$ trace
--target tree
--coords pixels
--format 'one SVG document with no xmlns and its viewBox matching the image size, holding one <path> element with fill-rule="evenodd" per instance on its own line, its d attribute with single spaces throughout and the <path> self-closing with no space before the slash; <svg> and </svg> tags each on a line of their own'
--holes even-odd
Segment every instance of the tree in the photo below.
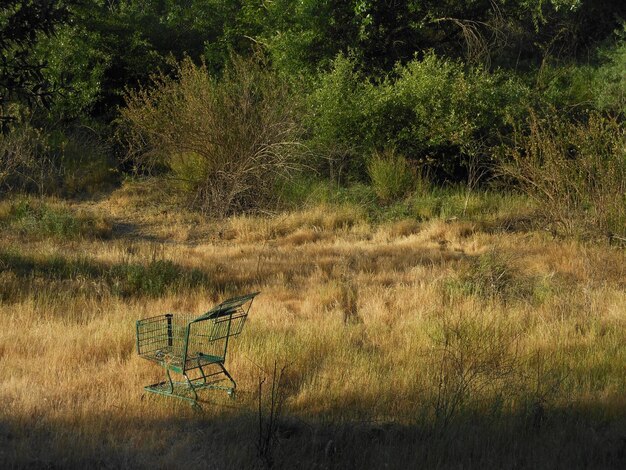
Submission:
<svg viewBox="0 0 626 470">
<path fill-rule="evenodd" d="M 10 122 L 16 118 L 17 109 L 13 109 L 20 104 L 31 106 L 40 103 L 48 106 L 53 94 L 44 72 L 47 63 L 34 55 L 35 46 L 41 37 L 49 37 L 53 35 L 58 25 L 66 21 L 69 15 L 68 6 L 69 2 L 60 0 L 4 0 L 0 9 L 0 131 L 6 131 Z"/>
</svg>

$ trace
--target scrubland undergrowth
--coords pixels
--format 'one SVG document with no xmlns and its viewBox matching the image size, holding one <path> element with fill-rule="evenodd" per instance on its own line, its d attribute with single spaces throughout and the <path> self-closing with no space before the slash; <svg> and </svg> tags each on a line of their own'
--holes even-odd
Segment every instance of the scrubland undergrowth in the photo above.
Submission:
<svg viewBox="0 0 626 470">
<path fill-rule="evenodd" d="M 0 314 L 4 325 L 0 332 L 0 462 L 7 467 L 101 467 L 304 468 L 395 468 L 522 467 L 526 468 L 621 467 L 626 461 L 626 255 L 622 249 L 554 238 L 548 232 L 514 225 L 504 206 L 484 220 L 434 216 L 422 220 L 398 218 L 386 222 L 352 206 L 321 205 L 272 217 L 234 217 L 221 222 L 207 222 L 192 213 L 166 211 L 151 203 L 137 186 L 130 186 L 97 203 L 41 202 L 37 210 L 83 221 L 70 234 L 56 230 L 28 229 L 32 202 L 5 201 L 0 211 Z M 142 386 L 162 379 L 159 368 L 135 356 L 134 320 L 170 311 L 200 313 L 225 296 L 259 290 L 245 332 L 233 343 L 227 362 L 241 390 L 235 402 L 218 392 L 204 392 L 202 413 L 172 399 L 144 395 Z M 266 396 L 259 400 L 259 380 L 270 378 L 276 367 L 280 370 L 280 413 L 271 413 Z"/>
</svg>

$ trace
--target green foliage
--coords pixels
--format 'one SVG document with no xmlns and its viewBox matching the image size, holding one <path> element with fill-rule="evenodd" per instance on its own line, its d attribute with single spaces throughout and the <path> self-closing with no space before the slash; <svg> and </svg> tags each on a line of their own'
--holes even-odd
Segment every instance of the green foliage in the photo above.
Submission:
<svg viewBox="0 0 626 470">
<path fill-rule="evenodd" d="M 621 39 L 610 49 L 603 51 L 602 55 L 606 61 L 598 68 L 592 88 L 595 93 L 595 98 L 596 104 L 599 109 L 609 111 L 626 117 L 626 24 L 624 24 Z"/>
<path fill-rule="evenodd" d="M 313 73 L 319 67 L 326 67 L 339 52 L 346 52 L 356 44 L 358 27 L 356 22 L 353 1 L 333 0 L 322 2 L 315 0 L 294 1 L 290 0 L 280 0 L 264 3 L 260 18 L 261 41 L 267 45 L 273 60 L 282 69 L 295 76 L 303 72 Z"/>
<path fill-rule="evenodd" d="M 398 65 L 393 73 L 382 81 L 372 82 L 358 73 L 353 59 L 340 56 L 335 61 L 333 70 L 321 77 L 319 85 L 311 95 L 309 124 L 313 131 L 312 145 L 329 160 L 358 173 L 363 166 L 362 155 L 391 146 L 401 150 L 403 154 L 421 165 L 452 173 L 472 157 L 483 157 L 490 147 L 499 143 L 499 135 L 507 129 L 509 121 L 523 112 L 523 104 L 530 92 L 520 82 L 506 78 L 502 73 L 489 73 L 479 68 L 467 70 L 460 62 L 452 61 L 428 54 L 421 60 L 415 59 L 404 66 Z"/>
<path fill-rule="evenodd" d="M 306 127 L 311 130 L 310 146 L 319 157 L 315 164 L 333 180 L 341 180 L 346 172 L 361 171 L 365 165 L 361 155 L 367 151 L 360 138 L 363 134 L 362 126 L 363 106 L 366 99 L 366 81 L 355 69 L 354 59 L 339 55 L 333 63 L 332 71 L 321 75 L 318 82 L 308 100 L 307 107 L 310 111 L 304 115 Z"/>
<path fill-rule="evenodd" d="M 577 117 L 584 117 L 594 105 L 596 91 L 594 83 L 596 72 L 593 67 L 586 65 L 550 65 L 546 64 L 537 75 L 537 82 L 533 91 L 533 96 L 536 108 L 553 108 L 569 114 L 572 118 Z"/>
<path fill-rule="evenodd" d="M 337 54 L 352 54 L 367 73 L 374 76 L 391 71 L 398 63 L 405 64 L 424 51 L 433 49 L 438 55 L 456 59 L 463 57 L 468 63 L 491 64 L 513 70 L 532 70 L 540 66 L 547 57 L 569 60 L 581 58 L 587 51 L 610 36 L 624 14 L 624 8 L 620 1 L 584 2 L 577 0 L 506 0 L 461 2 L 450 0 L 397 0 L 392 4 L 371 0 L 318 1 L 314 0 L 276 0 L 271 2 L 245 1 L 246 22 L 243 30 L 268 48 L 276 64 L 293 74 L 326 69 Z"/>
<path fill-rule="evenodd" d="M 0 9 L 0 68 L 0 131 L 7 132 L 9 122 L 20 117 L 16 112 L 19 106 L 33 106 L 37 104 L 49 104 L 52 98 L 50 84 L 45 74 L 46 64 L 33 53 L 38 41 L 43 37 L 51 37 L 58 25 L 68 20 L 68 8 L 73 2 L 66 0 L 33 1 L 29 0 L 4 0 Z"/>
<path fill-rule="evenodd" d="M 46 63 L 45 73 L 50 87 L 54 92 L 48 111 L 50 120 L 67 122 L 84 116 L 91 112 L 103 93 L 102 83 L 105 78 L 105 72 L 111 65 L 111 54 L 102 47 L 101 39 L 97 32 L 88 30 L 83 22 L 73 23 L 61 25 L 54 36 L 41 39 L 36 46 L 34 53 L 39 60 Z"/>
<path fill-rule="evenodd" d="M 450 155 L 446 150 L 453 148 L 465 156 L 479 155 L 496 142 L 500 132 L 506 128 L 508 121 L 516 116 L 528 92 L 522 84 L 497 73 L 489 73 L 479 68 L 467 69 L 459 62 L 452 61 L 429 54 L 422 60 L 415 60 L 396 70 L 398 78 L 394 81 L 388 80 L 383 88 L 378 116 L 388 113 L 395 121 L 395 145 L 406 152 L 427 162 L 434 159 L 435 166 L 444 167 L 458 165 L 458 155 Z M 383 139 L 381 134 L 376 140 Z"/>
<path fill-rule="evenodd" d="M 373 154 L 367 166 L 367 171 L 370 178 L 374 192 L 382 202 L 388 203 L 398 199 L 405 195 L 416 186 L 416 176 L 415 171 L 405 157 L 392 150 Z"/>
<path fill-rule="evenodd" d="M 278 0 L 264 3 L 246 2 L 249 24 L 257 27 L 247 31 L 268 48 L 275 62 L 283 69 L 293 73 L 310 72 L 326 68 L 337 54 L 353 54 L 366 72 L 374 74 L 389 72 L 399 63 L 404 64 L 413 59 L 415 54 L 431 49 L 439 55 L 455 59 L 463 57 L 469 62 L 503 66 L 512 70 L 531 69 L 541 65 L 546 56 L 557 56 L 561 59 L 576 58 L 583 48 L 606 39 L 618 24 L 620 12 L 624 11 L 618 0 L 602 2 L 582 2 L 578 0 L 509 0 L 461 2 L 450 0 L 433 1 L 399 0 L 390 5 L 384 2 L 369 0 L 328 1 L 302 0 Z"/>
<path fill-rule="evenodd" d="M 73 195 L 97 192 L 113 183 L 111 152 L 122 150 L 104 145 L 104 139 L 75 137 L 77 124 L 101 122 L 110 127 L 125 96 L 134 96 L 135 109 L 143 99 L 146 122 L 134 128 L 134 151 L 150 158 L 136 159 L 169 171 L 176 186 L 198 207 L 217 215 L 279 204 L 275 189 L 293 166 L 295 146 L 282 145 L 306 135 L 308 164 L 333 184 L 351 186 L 368 181 L 368 156 L 394 147 L 412 166 L 438 182 L 460 182 L 491 167 L 498 147 L 512 144 L 513 124 L 523 133 L 529 109 L 553 108 L 583 123 L 594 109 L 625 118 L 625 48 L 622 30 L 625 11 L 621 1 L 585 2 L 578 0 L 503 0 L 470 2 L 397 0 L 391 9 L 386 3 L 369 0 L 275 0 L 267 3 L 251 0 L 73 1 L 7 0 L 0 9 L 0 119 L 5 124 L 0 149 L 0 183 L 2 189 Z M 229 64 L 232 54 L 251 57 L 262 51 L 269 60 L 252 73 Z M 239 185 L 242 175 L 256 174 Z M 306 102 L 305 112 L 293 103 Z M 299 119 L 304 119 L 304 133 L 300 133 Z M 146 148 L 135 146 L 145 138 Z M 438 211 L 436 205 L 423 212 Z"/>
</svg>

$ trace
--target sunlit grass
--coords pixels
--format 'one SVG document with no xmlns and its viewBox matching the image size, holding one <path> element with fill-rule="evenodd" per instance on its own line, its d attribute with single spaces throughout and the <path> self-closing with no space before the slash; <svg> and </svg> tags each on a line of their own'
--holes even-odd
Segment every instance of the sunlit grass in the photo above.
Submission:
<svg viewBox="0 0 626 470">
<path fill-rule="evenodd" d="M 285 397 L 276 463 L 281 468 L 339 468 L 363 466 L 404 468 L 419 465 L 446 467 L 473 454 L 481 466 L 506 466 L 524 456 L 530 467 L 566 466 L 589 454 L 606 467 L 623 461 L 621 441 L 626 434 L 626 292 L 626 255 L 617 249 L 557 240 L 542 232 L 484 231 L 470 220 L 410 220 L 376 223 L 361 211 L 327 205 L 269 217 L 239 217 L 217 224 L 180 213 L 163 217 L 177 222 L 158 228 L 156 211 L 140 221 L 131 207 L 125 220 L 115 202 L 119 195 L 89 208 L 96 214 L 136 225 L 139 229 L 104 240 L 84 237 L 67 241 L 56 237 L 17 237 L 5 228 L 0 243 L 0 317 L 4 322 L 0 334 L 0 399 L 5 405 L 0 413 L 0 461 L 12 466 L 34 465 L 138 467 L 205 466 L 209 460 L 217 468 L 250 468 L 261 464 L 257 457 L 259 377 L 268 377 L 275 362 L 285 369 L 281 387 Z M 233 342 L 227 361 L 241 391 L 234 403 L 219 392 L 204 392 L 202 414 L 172 399 L 143 395 L 143 386 L 162 379 L 160 369 L 135 355 L 134 320 L 170 311 L 201 313 L 223 297 L 260 289 L 244 333 Z M 182 237 L 194 231 L 192 239 L 166 242 L 159 239 L 165 229 Z M 155 262 L 168 269 L 150 271 Z M 556 459 L 555 448 L 566 455 Z"/>
</svg>

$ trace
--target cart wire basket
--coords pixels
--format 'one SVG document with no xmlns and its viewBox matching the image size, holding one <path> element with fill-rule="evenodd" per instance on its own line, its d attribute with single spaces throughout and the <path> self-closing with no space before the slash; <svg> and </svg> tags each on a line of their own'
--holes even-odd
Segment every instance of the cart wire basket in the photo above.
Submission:
<svg viewBox="0 0 626 470">
<path fill-rule="evenodd" d="M 235 395 L 236 383 L 224 365 L 230 338 L 240 334 L 243 328 L 253 301 L 259 292 L 253 293 L 229 299 L 215 306 L 203 314 L 195 318 L 189 315 L 169 313 L 136 321 L 136 337 L 137 351 L 140 357 L 158 364 L 165 369 L 166 380 L 144 387 L 147 392 L 179 398 L 191 402 L 193 406 L 198 406 L 198 391 L 204 389 L 218 389 L 225 390 L 231 398 Z M 176 381 L 172 380 L 172 372 L 182 376 L 182 380 Z M 224 385 L 224 381 L 229 381 L 230 385 Z"/>
</svg>

